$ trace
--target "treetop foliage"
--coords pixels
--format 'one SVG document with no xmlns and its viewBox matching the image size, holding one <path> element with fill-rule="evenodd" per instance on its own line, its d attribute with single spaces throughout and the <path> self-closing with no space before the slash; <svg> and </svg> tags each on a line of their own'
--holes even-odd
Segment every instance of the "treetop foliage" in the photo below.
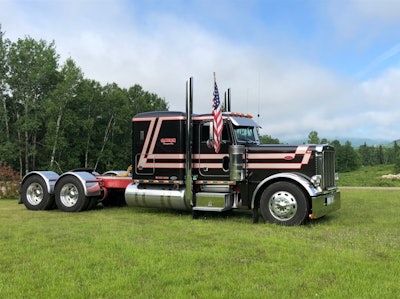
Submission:
<svg viewBox="0 0 400 299">
<path fill-rule="evenodd" d="M 131 117 L 138 113 L 155 110 L 168 110 L 168 103 L 157 95 L 144 90 L 140 85 L 136 84 L 128 88 L 121 88 L 115 83 L 103 85 L 96 81 L 87 78 L 71 57 L 62 63 L 55 47 L 55 43 L 26 37 L 13 42 L 5 38 L 0 25 L 0 126 L 2 133 L 0 137 L 0 161 L 19 171 L 21 176 L 31 170 L 48 169 L 61 172 L 80 167 L 95 167 L 98 172 L 111 169 L 125 169 L 131 162 Z"/>
</svg>

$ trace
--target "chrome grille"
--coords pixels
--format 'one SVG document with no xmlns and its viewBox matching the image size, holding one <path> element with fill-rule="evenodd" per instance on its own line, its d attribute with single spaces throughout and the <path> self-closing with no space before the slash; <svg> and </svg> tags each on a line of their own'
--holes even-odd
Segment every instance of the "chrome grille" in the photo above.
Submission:
<svg viewBox="0 0 400 299">
<path fill-rule="evenodd" d="M 327 189 L 335 186 L 335 152 L 332 150 L 325 150 L 327 151 L 323 151 L 323 157 L 321 173 L 322 175 L 322 185 L 323 189 Z"/>
</svg>

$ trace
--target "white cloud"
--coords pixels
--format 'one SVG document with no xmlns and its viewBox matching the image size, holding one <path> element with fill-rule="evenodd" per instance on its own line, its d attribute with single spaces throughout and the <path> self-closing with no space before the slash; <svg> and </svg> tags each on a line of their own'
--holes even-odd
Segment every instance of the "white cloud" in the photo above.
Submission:
<svg viewBox="0 0 400 299">
<path fill-rule="evenodd" d="M 386 24 L 395 23 L 399 22 L 400 12 L 400 2 L 396 0 L 383 0 L 379 1 L 371 0 L 353 0 L 348 2 L 349 8 L 351 9 L 351 13 L 353 13 L 354 17 L 358 17 L 369 21 L 373 20 L 374 21 Z"/>
<path fill-rule="evenodd" d="M 337 1 L 334 0 L 329 2 L 328 6 L 333 23 L 336 28 L 339 35 L 347 41 L 351 41 L 355 37 L 370 41 L 383 32 L 390 30 L 397 30 L 396 25 L 398 25 L 400 21 L 400 2 L 396 0 L 383 0 L 379 1 L 371 0 L 359 0 Z"/>
<path fill-rule="evenodd" d="M 296 54 L 296 49 L 276 50 L 273 45 L 267 48 L 240 42 L 215 32 L 189 18 L 166 13 L 152 12 L 140 16 L 139 8 L 122 1 L 42 1 L 43 5 L 50 5 L 49 9 L 34 15 L 12 1 L 6 1 L 0 12 L 0 17 L 6 36 L 13 40 L 26 35 L 47 40 L 55 40 L 56 46 L 63 59 L 72 57 L 88 78 L 98 80 L 104 84 L 114 82 L 125 88 L 138 83 L 146 90 L 157 94 L 169 102 L 171 110 L 183 110 L 185 106 L 185 82 L 190 76 L 194 76 L 194 113 L 210 113 L 213 88 L 212 75 L 215 70 L 221 97 L 227 88 L 232 88 L 232 110 L 253 114 L 263 127 L 262 132 L 284 141 L 295 138 L 306 139 L 310 131 L 316 130 L 320 137 L 334 138 L 339 136 L 362 137 L 386 137 L 393 140 L 400 137 L 398 133 L 400 109 L 398 102 L 400 72 L 397 68 L 383 73 L 378 77 L 360 83 L 353 78 L 340 77 L 332 71 L 319 66 L 316 62 L 303 61 Z M 372 18 L 373 9 L 359 7 L 357 1 L 347 6 L 352 9 L 342 19 L 343 25 L 350 22 L 350 12 L 356 12 L 355 24 L 362 24 L 364 20 Z M 383 17 L 386 12 L 382 8 L 380 13 L 376 13 L 376 19 Z M 268 45 L 267 37 L 263 44 Z"/>
<path fill-rule="evenodd" d="M 362 83 L 360 86 L 360 91 L 367 100 L 368 104 L 375 108 L 379 109 L 400 109 L 400 102 L 398 99 L 400 95 L 400 84 L 398 84 L 400 81 L 400 69 L 394 68 L 386 71 L 381 76 Z"/>
</svg>

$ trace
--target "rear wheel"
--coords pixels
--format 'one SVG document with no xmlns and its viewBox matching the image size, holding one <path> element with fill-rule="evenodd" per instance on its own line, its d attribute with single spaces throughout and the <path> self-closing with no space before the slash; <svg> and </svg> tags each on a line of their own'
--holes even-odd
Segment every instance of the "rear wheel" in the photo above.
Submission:
<svg viewBox="0 0 400 299">
<path fill-rule="evenodd" d="M 97 205 L 99 201 L 98 198 L 94 197 L 93 197 L 88 201 L 90 201 L 88 206 L 87 209 L 87 210 L 91 210 L 95 208 Z"/>
<path fill-rule="evenodd" d="M 20 192 L 22 201 L 26 208 L 30 210 L 47 210 L 52 208 L 54 204 L 54 198 L 48 191 L 47 187 L 43 178 L 37 175 L 34 175 L 29 177 L 25 180 L 21 186 Z"/>
<path fill-rule="evenodd" d="M 289 226 L 298 225 L 304 222 L 308 216 L 309 206 L 308 201 L 303 191 L 299 187 L 292 183 L 288 182 L 278 182 L 271 185 L 262 193 L 261 197 L 260 206 L 262 215 L 265 220 L 277 224 Z"/>
<path fill-rule="evenodd" d="M 90 199 L 85 196 L 83 187 L 79 179 L 73 176 L 67 176 L 60 179 L 60 181 L 56 184 L 55 189 L 55 199 L 57 207 L 61 210 L 67 212 L 79 212 L 87 209 L 90 202 Z"/>
</svg>

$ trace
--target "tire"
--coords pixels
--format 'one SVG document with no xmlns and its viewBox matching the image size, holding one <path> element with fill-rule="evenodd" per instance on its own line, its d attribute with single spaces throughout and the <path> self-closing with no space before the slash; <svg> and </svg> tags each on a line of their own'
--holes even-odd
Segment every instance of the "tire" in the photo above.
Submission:
<svg viewBox="0 0 400 299">
<path fill-rule="evenodd" d="M 95 197 L 93 197 L 88 200 L 90 201 L 88 206 L 87 209 L 87 210 L 91 210 L 95 208 L 96 208 L 96 207 L 99 202 L 97 198 Z"/>
<path fill-rule="evenodd" d="M 48 192 L 47 187 L 43 178 L 37 175 L 34 175 L 29 177 L 25 180 L 21 186 L 20 192 L 21 196 L 22 203 L 26 206 L 27 209 L 32 210 L 48 210 L 53 208 L 54 204 L 54 197 Z"/>
<path fill-rule="evenodd" d="M 265 221 L 268 221 L 276 224 L 288 226 L 301 225 L 306 219 L 309 212 L 309 206 L 308 201 L 303 191 L 295 184 L 288 182 L 278 182 L 271 185 L 261 194 L 260 207 L 262 215 Z"/>
<path fill-rule="evenodd" d="M 253 208 L 252 213 L 252 217 L 254 225 L 255 224 L 259 222 L 259 212 L 258 210 L 260 209 L 256 208 Z"/>
<path fill-rule="evenodd" d="M 61 210 L 65 212 L 78 212 L 86 210 L 91 200 L 85 196 L 83 187 L 79 179 L 73 176 L 65 176 L 56 184 L 55 189 L 55 200 L 57 207 Z"/>
</svg>

